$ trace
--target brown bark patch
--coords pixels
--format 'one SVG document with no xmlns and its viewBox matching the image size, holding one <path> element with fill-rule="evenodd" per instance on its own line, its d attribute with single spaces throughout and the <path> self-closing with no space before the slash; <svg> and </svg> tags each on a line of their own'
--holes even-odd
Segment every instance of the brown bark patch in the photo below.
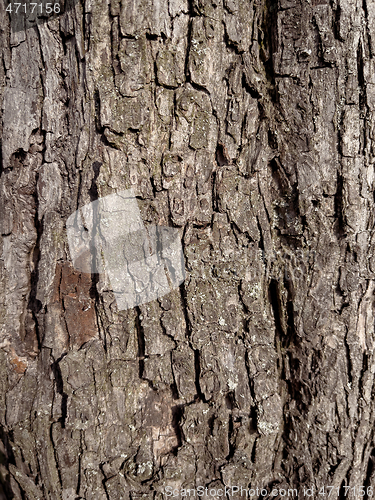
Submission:
<svg viewBox="0 0 375 500">
<path fill-rule="evenodd" d="M 90 295 L 90 291 L 92 286 L 91 275 L 86 273 L 82 273 L 75 270 L 69 262 L 62 264 L 58 264 L 56 270 L 56 286 L 54 296 L 55 301 L 61 305 L 69 336 L 70 343 L 70 347 L 80 348 L 84 343 L 97 336 L 98 328 L 97 328 L 95 308 L 95 301 Z"/>
<path fill-rule="evenodd" d="M 152 392 L 145 402 L 145 408 L 144 423 L 146 427 L 150 429 L 153 443 L 153 452 L 155 461 L 159 463 L 162 456 L 168 454 L 179 446 L 179 438 L 173 416 L 173 408 L 174 404 L 171 396 L 167 393 L 159 394 L 161 393 Z"/>
<path fill-rule="evenodd" d="M 18 356 L 13 348 L 11 348 L 11 354 L 10 363 L 14 372 L 21 375 L 25 373 L 27 366 L 27 362 Z"/>
</svg>

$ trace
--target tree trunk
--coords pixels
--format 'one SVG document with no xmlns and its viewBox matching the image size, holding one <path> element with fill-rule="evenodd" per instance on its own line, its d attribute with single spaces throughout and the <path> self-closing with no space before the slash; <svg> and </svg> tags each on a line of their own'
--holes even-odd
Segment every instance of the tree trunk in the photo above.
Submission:
<svg viewBox="0 0 375 500">
<path fill-rule="evenodd" d="M 65 13 L 34 26 L 14 31 L 4 2 L 0 3 L 2 63 L 0 67 L 2 112 L 0 308 L 0 423 L 3 457 L 1 466 L 2 498 L 66 500 L 156 499 L 203 493 L 198 487 L 213 489 L 202 498 L 297 498 L 329 498 L 370 498 L 375 486 L 374 395 L 374 219 L 375 3 L 364 1 L 231 0 L 149 0 L 87 1 L 68 6 Z M 67 239 L 66 221 L 73 212 L 100 197 L 133 188 L 145 224 L 178 228 L 185 259 L 186 281 L 168 295 L 126 310 L 118 310 L 107 274 L 86 274 L 73 267 Z"/>
</svg>

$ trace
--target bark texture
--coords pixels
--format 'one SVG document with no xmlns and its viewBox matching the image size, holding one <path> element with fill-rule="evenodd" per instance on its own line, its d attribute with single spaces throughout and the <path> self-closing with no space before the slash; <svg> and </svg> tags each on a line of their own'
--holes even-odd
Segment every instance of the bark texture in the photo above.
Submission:
<svg viewBox="0 0 375 500">
<path fill-rule="evenodd" d="M 4 499 L 162 500 L 166 486 L 177 488 L 240 486 L 276 488 L 375 486 L 374 397 L 374 307 L 375 3 L 369 0 L 222 0 L 87 0 L 74 5 L 65 15 L 25 31 L 12 32 L 3 1 L 0 5 L 2 162 L 0 182 L 1 241 L 0 246 L 0 429 L 3 442 L 1 472 Z M 170 295 L 126 311 L 118 311 L 107 276 L 78 273 L 71 265 L 64 222 L 72 212 L 98 198 L 129 187 L 136 191 L 144 223 L 178 227 L 184 250 L 187 279 Z M 346 499 L 359 498 L 349 489 Z"/>
</svg>

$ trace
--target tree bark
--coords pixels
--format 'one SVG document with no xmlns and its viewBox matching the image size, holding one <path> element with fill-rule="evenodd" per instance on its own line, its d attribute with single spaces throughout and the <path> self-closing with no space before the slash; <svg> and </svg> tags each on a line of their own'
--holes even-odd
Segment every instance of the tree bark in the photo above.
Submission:
<svg viewBox="0 0 375 500">
<path fill-rule="evenodd" d="M 300 498 L 317 497 L 321 488 L 334 487 L 331 496 L 350 499 L 370 498 L 375 482 L 374 403 L 374 218 L 375 4 L 369 0 L 300 1 L 296 0 L 135 0 L 87 1 L 74 4 L 62 15 L 26 30 L 12 31 L 5 3 L 0 3 L 1 43 L 2 160 L 0 183 L 1 243 L 0 252 L 0 384 L 1 479 L 4 498 L 63 500 L 163 499 L 174 489 L 215 488 L 217 500 L 225 487 L 265 488 L 251 498 L 282 498 L 296 487 Z M 178 228 L 184 251 L 186 278 L 183 284 L 165 297 L 119 312 L 106 274 L 82 274 L 71 265 L 65 222 L 74 211 L 100 197 L 131 188 L 135 190 L 144 223 Z M 246 493 L 226 490 L 226 498 L 244 498 Z"/>
</svg>

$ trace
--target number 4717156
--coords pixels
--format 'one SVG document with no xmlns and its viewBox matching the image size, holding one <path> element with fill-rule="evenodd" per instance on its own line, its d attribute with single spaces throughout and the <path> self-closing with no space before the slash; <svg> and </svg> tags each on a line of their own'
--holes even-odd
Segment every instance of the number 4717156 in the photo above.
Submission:
<svg viewBox="0 0 375 500">
<path fill-rule="evenodd" d="M 46 14 L 50 14 L 54 13 L 56 14 L 60 13 L 60 3 L 51 4 L 53 3 L 46 3 L 45 5 L 36 3 L 15 3 L 13 4 L 11 3 L 7 6 L 6 11 L 12 13 L 34 13 L 35 8 L 37 12 L 43 13 L 43 9 Z"/>
<path fill-rule="evenodd" d="M 373 489 L 371 486 L 366 489 L 365 486 L 350 487 L 348 486 L 342 486 L 342 493 L 344 497 L 348 496 L 350 492 L 355 496 L 364 497 L 367 493 L 367 497 L 373 497 Z M 335 493 L 339 496 L 340 491 L 340 487 L 326 486 L 325 488 L 324 486 L 319 490 L 318 494 L 322 496 L 327 496 L 329 497 Z"/>
</svg>

